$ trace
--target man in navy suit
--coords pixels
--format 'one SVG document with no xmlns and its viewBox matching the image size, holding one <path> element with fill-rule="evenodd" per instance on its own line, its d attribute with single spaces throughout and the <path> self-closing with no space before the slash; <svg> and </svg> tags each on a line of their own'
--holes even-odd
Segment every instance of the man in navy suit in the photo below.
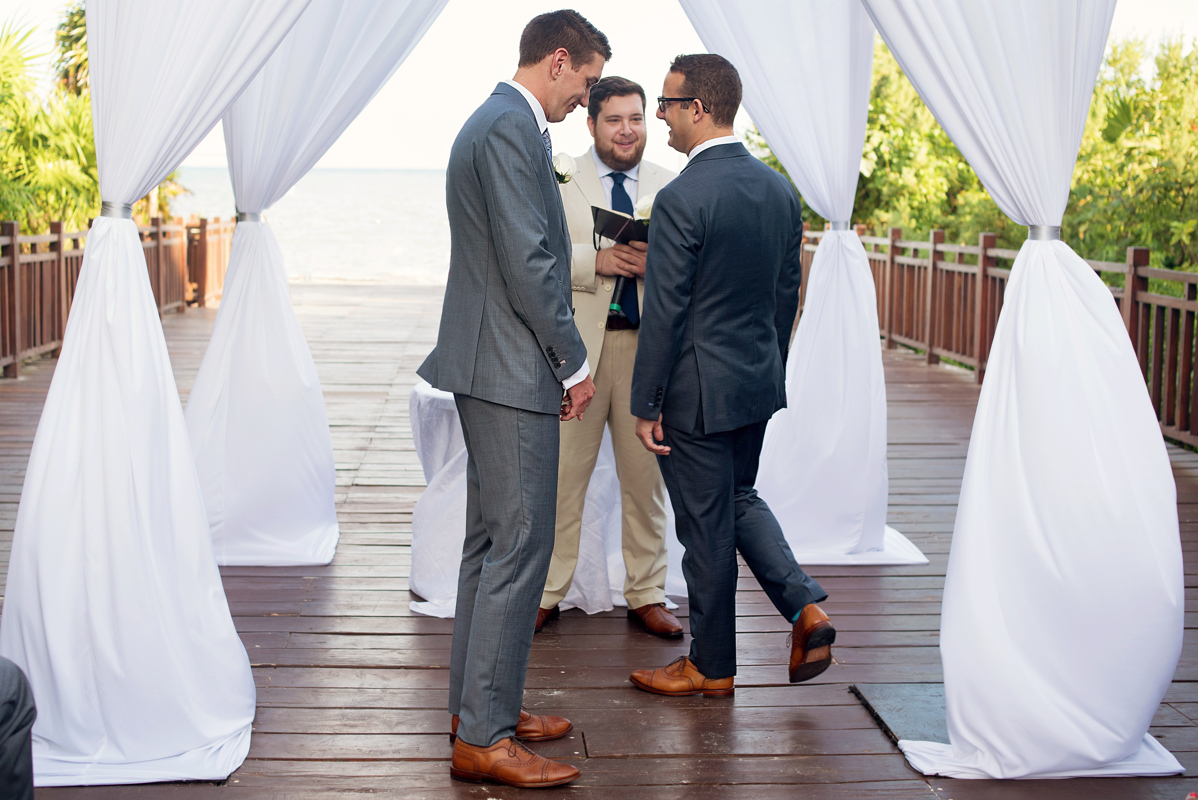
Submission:
<svg viewBox="0 0 1198 800">
<path fill-rule="evenodd" d="M 798 304 L 802 226 L 800 199 L 785 178 L 750 155 L 731 130 L 741 98 L 741 83 L 735 67 L 717 54 L 678 56 L 667 75 L 657 114 L 670 128 L 669 144 L 690 158 L 680 176 L 657 193 L 651 215 L 640 342 L 630 396 L 639 439 L 657 457 L 675 511 L 677 535 L 685 550 L 682 569 L 688 585 L 691 653 L 657 670 L 638 670 L 630 676 L 635 687 L 658 694 L 724 696 L 733 694 L 735 671 L 735 599 L 738 549 L 773 604 L 794 627 L 789 674 L 791 683 L 810 679 L 829 667 L 835 629 L 817 604 L 828 595 L 799 567 L 771 510 L 753 489 L 765 430 L 772 413 L 785 406 L 784 364 Z"/>
</svg>

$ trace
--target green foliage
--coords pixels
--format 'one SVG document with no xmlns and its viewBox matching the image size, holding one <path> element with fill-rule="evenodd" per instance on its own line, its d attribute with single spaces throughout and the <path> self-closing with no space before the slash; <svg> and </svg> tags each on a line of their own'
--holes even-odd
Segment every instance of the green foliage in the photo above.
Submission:
<svg viewBox="0 0 1198 800">
<path fill-rule="evenodd" d="M 89 67 L 86 30 L 86 20 L 83 0 L 74 0 L 65 10 L 63 19 L 56 29 L 55 37 L 58 54 L 55 66 L 57 79 L 60 90 L 78 95 L 89 90 Z"/>
<path fill-rule="evenodd" d="M 38 57 L 29 48 L 30 30 L 6 26 L 0 30 L 0 175 L 0 218 L 17 220 L 25 231 L 45 232 L 51 219 L 62 219 L 69 227 L 85 227 L 88 218 L 99 209 L 99 192 L 92 132 L 90 100 L 86 95 L 54 95 L 44 100 L 36 95 L 34 81 L 30 73 L 32 61 Z"/>
<path fill-rule="evenodd" d="M 1151 79 L 1145 76 L 1146 49 L 1143 40 L 1130 40 L 1112 44 L 1096 84 L 1063 224 L 1064 236 L 1087 258 L 1123 262 L 1128 245 L 1149 246 L 1154 266 L 1198 270 L 1198 46 L 1187 50 L 1180 39 L 1164 41 L 1155 55 Z M 947 241 L 973 245 L 982 230 L 998 234 L 1000 246 L 1016 248 L 1025 237 L 1025 230 L 1001 213 L 964 159 L 927 109 L 884 44 L 877 41 L 867 131 L 853 217 L 879 233 L 889 226 L 903 227 L 904 238 L 925 238 L 932 228 L 945 228 Z M 759 134 L 752 130 L 748 139 L 771 166 L 784 172 Z M 808 218 L 817 228 L 824 222 L 808 209 Z"/>
<path fill-rule="evenodd" d="M 1154 68 L 1150 73 L 1143 67 L 1148 56 L 1143 40 L 1121 41 L 1112 46 L 1098 78 L 1075 173 L 1064 227 L 1075 232 L 1079 250 L 1094 258 L 1123 262 L 1128 245 L 1149 246 L 1154 267 L 1198 269 L 1198 48 L 1192 44 L 1187 52 L 1181 39 L 1164 40 L 1153 58 Z"/>
</svg>

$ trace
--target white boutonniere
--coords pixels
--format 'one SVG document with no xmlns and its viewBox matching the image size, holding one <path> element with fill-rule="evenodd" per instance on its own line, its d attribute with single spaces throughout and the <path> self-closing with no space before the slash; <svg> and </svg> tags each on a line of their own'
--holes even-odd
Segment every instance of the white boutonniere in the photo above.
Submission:
<svg viewBox="0 0 1198 800">
<path fill-rule="evenodd" d="M 552 165 L 558 184 L 564 184 L 569 183 L 573 178 L 577 171 L 576 161 L 569 155 L 565 153 L 556 153 L 552 159 Z"/>
<path fill-rule="evenodd" d="M 655 193 L 641 198 L 635 203 L 633 218 L 636 220 L 647 222 L 649 221 L 654 200 L 655 200 Z"/>
</svg>

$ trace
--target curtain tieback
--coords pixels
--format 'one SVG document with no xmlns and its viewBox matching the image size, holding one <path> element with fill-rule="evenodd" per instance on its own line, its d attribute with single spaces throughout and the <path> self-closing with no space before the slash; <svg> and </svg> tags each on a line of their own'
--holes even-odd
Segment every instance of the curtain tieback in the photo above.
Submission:
<svg viewBox="0 0 1198 800">
<path fill-rule="evenodd" d="M 118 203 L 106 201 L 102 201 L 101 206 L 100 216 L 119 219 L 132 219 L 132 205 L 125 203 Z"/>
<path fill-rule="evenodd" d="M 237 222 L 262 222 L 262 216 L 261 212 L 247 212 L 237 211 Z"/>
<path fill-rule="evenodd" d="M 1060 240 L 1061 226 L 1039 225 L 1032 225 L 1028 227 L 1028 240 L 1047 241 Z"/>
<path fill-rule="evenodd" d="M 850 222 L 846 221 L 842 222 L 830 222 L 830 231 L 846 231 L 850 230 Z"/>
</svg>

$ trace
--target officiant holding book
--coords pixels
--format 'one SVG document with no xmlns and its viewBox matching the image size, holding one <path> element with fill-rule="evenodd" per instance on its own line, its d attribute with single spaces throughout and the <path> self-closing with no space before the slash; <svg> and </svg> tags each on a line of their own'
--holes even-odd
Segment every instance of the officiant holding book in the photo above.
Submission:
<svg viewBox="0 0 1198 800">
<path fill-rule="evenodd" d="M 630 413 L 631 383 L 638 338 L 639 310 L 643 301 L 646 243 L 637 240 L 624 245 L 601 239 L 595 248 L 593 207 L 632 215 L 638 201 L 650 198 L 676 174 L 642 159 L 646 141 L 644 88 L 632 81 L 608 76 L 591 88 L 587 122 L 594 146 L 576 159 L 577 171 L 570 181 L 559 186 L 573 247 L 571 276 L 574 317 L 594 374 L 595 394 L 583 419 L 561 424 L 555 547 L 535 629 L 554 619 L 570 587 L 578 560 L 584 500 L 606 428 L 610 430 L 621 494 L 622 514 L 622 547 L 625 567 L 624 594 L 632 618 L 652 634 L 669 638 L 682 637 L 682 627 L 664 605 L 667 558 L 665 539 L 666 519 L 664 482 L 653 455 L 644 450 L 635 435 L 636 418 Z"/>
</svg>

